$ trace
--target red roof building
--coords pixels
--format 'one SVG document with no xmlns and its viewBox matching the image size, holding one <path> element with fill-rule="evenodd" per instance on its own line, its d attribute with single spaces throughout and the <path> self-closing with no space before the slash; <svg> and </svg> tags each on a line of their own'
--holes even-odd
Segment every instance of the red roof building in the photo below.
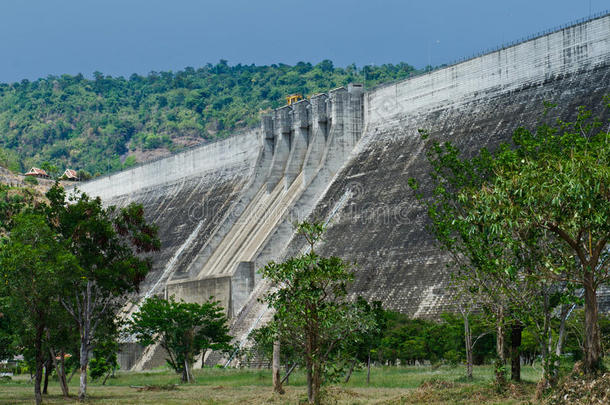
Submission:
<svg viewBox="0 0 610 405">
<path fill-rule="evenodd" d="M 76 181 L 79 180 L 78 175 L 76 171 L 71 169 L 66 169 L 62 176 L 62 178 L 64 178 L 68 180 L 72 180 Z"/>
<path fill-rule="evenodd" d="M 49 176 L 46 172 L 45 170 L 39 168 L 33 167 L 32 167 L 29 172 L 25 173 L 26 176 L 31 176 L 44 178 L 48 178 Z"/>
</svg>

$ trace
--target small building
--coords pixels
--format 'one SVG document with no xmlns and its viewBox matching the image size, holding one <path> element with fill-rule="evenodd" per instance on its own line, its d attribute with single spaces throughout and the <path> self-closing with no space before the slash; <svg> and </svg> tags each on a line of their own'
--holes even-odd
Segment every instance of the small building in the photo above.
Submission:
<svg viewBox="0 0 610 405">
<path fill-rule="evenodd" d="M 45 170 L 39 168 L 33 167 L 26 173 L 25 172 L 25 176 L 30 176 L 44 178 L 48 178 L 50 177 L 46 172 Z"/>
<path fill-rule="evenodd" d="M 74 170 L 70 169 L 66 169 L 64 173 L 62 174 L 61 178 L 64 179 L 73 181 L 77 181 L 79 180 L 78 173 Z"/>
</svg>

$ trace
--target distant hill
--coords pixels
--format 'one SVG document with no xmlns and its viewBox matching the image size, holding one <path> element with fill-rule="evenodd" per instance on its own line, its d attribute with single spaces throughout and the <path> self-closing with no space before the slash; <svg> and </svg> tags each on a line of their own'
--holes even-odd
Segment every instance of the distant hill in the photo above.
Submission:
<svg viewBox="0 0 610 405">
<path fill-rule="evenodd" d="M 260 111 L 285 105 L 285 96 L 294 93 L 309 95 L 354 82 L 362 82 L 369 86 L 388 81 L 405 78 L 417 72 L 409 64 L 337 68 L 328 60 L 315 65 L 301 62 L 293 66 L 281 64 L 268 66 L 242 65 L 229 66 L 225 60 L 215 65 L 209 64 L 199 69 L 187 68 L 178 72 L 151 72 L 148 76 L 133 75 L 129 78 L 105 76 L 97 71 L 92 80 L 80 75 L 51 76 L 31 82 L 27 80 L 17 83 L 0 85 L 0 165 L 15 171 L 23 171 L 32 166 L 40 166 L 60 174 L 66 168 L 86 171 L 94 175 L 123 168 L 209 140 L 226 136 L 236 129 L 255 125 Z"/>
</svg>

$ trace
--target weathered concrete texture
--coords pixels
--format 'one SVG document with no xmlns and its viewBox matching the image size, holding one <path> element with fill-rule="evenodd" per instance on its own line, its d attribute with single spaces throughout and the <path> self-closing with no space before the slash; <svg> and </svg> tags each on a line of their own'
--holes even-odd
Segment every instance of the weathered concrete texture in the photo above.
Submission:
<svg viewBox="0 0 610 405">
<path fill-rule="evenodd" d="M 158 225 L 162 251 L 153 254 L 153 268 L 140 287 L 140 295 L 137 301 L 152 295 L 166 296 L 175 294 L 175 291 L 166 291 L 166 283 L 171 277 L 184 272 L 223 222 L 230 215 L 247 185 L 251 182 L 253 172 L 261 153 L 260 135 L 257 130 L 246 134 L 200 147 L 183 153 L 107 177 L 82 184 L 79 188 L 89 194 L 102 197 L 105 204 L 123 206 L 133 201 L 144 204 L 147 220 Z M 163 354 L 159 348 L 143 350 L 134 343 L 127 343 L 122 346 L 121 365 L 124 369 L 154 367 L 165 363 Z M 184 293 L 191 301 L 201 302 L 213 294 L 229 310 L 231 278 L 224 278 L 226 289 L 200 288 L 201 297 L 194 295 L 192 288 Z M 124 309 L 128 312 L 137 309 L 137 305 L 129 305 Z"/>
<path fill-rule="evenodd" d="M 241 262 L 255 262 L 264 246 L 271 246 L 277 258 L 292 235 L 292 229 L 289 225 L 292 218 L 287 210 L 307 200 L 309 209 L 303 216 L 307 216 L 313 207 L 313 202 L 322 195 L 330 177 L 335 174 L 346 159 L 360 137 L 362 121 L 362 87 L 350 86 L 349 90 L 342 88 L 331 91 L 329 96 L 315 96 L 312 104 L 307 100 L 276 110 L 272 116 L 263 118 L 261 131 L 263 135 L 265 147 L 247 194 L 243 195 L 240 201 L 241 206 L 231 217 L 227 218 L 209 245 L 199 253 L 189 268 L 187 277 L 176 277 L 168 283 L 168 289 L 179 292 L 179 285 L 189 283 L 193 280 L 212 279 L 222 276 L 233 276 Z M 232 302 L 230 306 L 237 312 L 239 308 Z M 259 185 L 258 191 L 254 191 L 254 185 Z M 318 185 L 312 186 L 319 176 Z M 329 149 L 335 153 L 328 155 Z M 267 149 L 271 149 L 271 154 L 267 153 Z M 273 237 L 273 243 L 268 242 Z"/>
<path fill-rule="evenodd" d="M 508 140 L 518 126 L 533 128 L 542 116 L 544 100 L 559 104 L 553 115 L 566 119 L 573 118 L 577 107 L 584 104 L 601 110 L 603 96 L 610 92 L 610 16 L 601 18 L 563 30 L 419 77 L 375 89 L 365 94 L 365 135 L 356 149 L 357 155 L 346 164 L 314 211 L 311 218 L 330 222 L 323 253 L 338 255 L 356 263 L 357 277 L 352 294 L 382 301 L 385 306 L 416 316 L 432 316 L 451 308 L 451 298 L 447 291 L 448 273 L 445 266 L 448 260 L 425 230 L 426 215 L 414 198 L 407 182 L 410 177 L 424 179 L 428 169 L 424 148 L 418 129 L 427 129 L 435 139 L 452 141 L 467 154 Z M 298 239 L 287 250 L 286 255 L 295 254 L 302 246 Z"/>
<path fill-rule="evenodd" d="M 407 183 L 409 178 L 425 179 L 429 168 L 425 155 L 424 143 L 418 133 L 418 129 L 423 128 L 429 131 L 432 138 L 451 141 L 466 153 L 471 153 L 485 146 L 492 148 L 500 142 L 509 140 L 514 130 L 521 125 L 533 129 L 543 114 L 543 101 L 553 101 L 559 105 L 551 115 L 571 120 L 578 105 L 591 105 L 600 110 L 603 96 L 610 92 L 610 68 L 600 67 L 586 73 L 566 75 L 508 92 L 480 94 L 479 99 L 457 105 L 446 105 L 397 117 L 386 124 L 382 123 L 369 127 L 369 132 L 360 153 L 347 164 L 315 210 L 313 218 L 324 220 L 339 200 L 348 195 L 347 201 L 331 221 L 322 253 L 338 255 L 356 263 L 357 276 L 352 293 L 383 302 L 386 307 L 417 316 L 432 316 L 451 309 L 451 298 L 447 291 L 448 273 L 446 267 L 448 260 L 434 243 L 425 228 L 427 216 L 414 197 Z"/>
<path fill-rule="evenodd" d="M 249 180 L 260 151 L 259 136 L 257 130 L 241 136 L 214 143 L 145 165 L 80 185 L 80 189 L 89 194 L 102 197 L 105 204 L 123 206 L 133 201 L 144 204 L 146 219 L 158 225 L 162 249 L 153 255 L 153 268 L 140 288 L 142 295 L 163 295 L 167 279 L 175 273 L 185 269 L 228 213 Z M 236 157 L 231 154 L 235 149 Z"/>
<path fill-rule="evenodd" d="M 127 170 L 106 176 L 78 185 L 81 190 L 100 197 L 105 201 L 124 195 L 128 195 L 165 184 L 177 183 L 186 178 L 209 175 L 223 169 L 228 170 L 245 166 L 249 170 L 257 158 L 260 148 L 258 131 L 251 130 L 239 135 L 220 141 L 215 142 L 161 159 Z"/>
<path fill-rule="evenodd" d="M 559 103 L 556 113 L 566 120 L 581 105 L 600 106 L 602 95 L 610 91 L 607 68 L 610 63 L 610 17 L 606 16 L 422 76 L 365 92 L 364 138 L 356 146 L 353 157 L 336 177 L 319 175 L 304 193 L 317 189 L 314 184 L 328 189 L 310 217 L 330 224 L 323 252 L 341 256 L 357 264 L 357 279 L 353 287 L 353 294 L 379 300 L 389 307 L 417 316 L 433 316 L 450 308 L 451 300 L 447 290 L 447 258 L 438 248 L 425 230 L 426 215 L 417 204 L 407 184 L 409 177 L 423 178 L 427 170 L 423 144 L 417 130 L 423 127 L 438 139 L 451 140 L 467 153 L 508 140 L 518 126 L 535 126 L 542 113 L 544 100 Z M 296 254 L 303 246 L 297 238 L 287 249 L 272 238 L 257 258 L 258 267 L 270 259 Z M 260 318 L 265 309 L 253 304 L 254 296 L 244 309 L 254 308 L 260 315 L 240 314 L 245 323 Z M 290 233 L 289 224 L 279 225 L 276 235 Z M 307 205 L 300 211 L 298 202 L 293 205 L 293 212 L 310 212 Z M 357 122 L 336 117 L 333 124 Z M 333 105 L 340 106 L 340 98 Z"/>
<path fill-rule="evenodd" d="M 607 16 L 571 27 L 443 69 L 409 80 L 381 87 L 367 93 L 365 100 L 367 105 L 365 121 L 371 125 L 393 119 L 413 111 L 424 111 L 439 105 L 453 105 L 458 106 L 479 99 L 487 93 L 509 92 L 529 87 L 534 83 L 541 84 L 556 77 L 573 73 L 586 71 L 598 65 L 607 64 L 610 45 L 610 17 Z"/>
</svg>

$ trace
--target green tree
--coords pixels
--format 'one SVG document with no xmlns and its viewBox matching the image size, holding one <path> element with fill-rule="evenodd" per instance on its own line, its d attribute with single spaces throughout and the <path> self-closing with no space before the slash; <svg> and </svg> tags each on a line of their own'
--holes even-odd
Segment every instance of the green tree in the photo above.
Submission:
<svg viewBox="0 0 610 405">
<path fill-rule="evenodd" d="M 254 344 L 245 355 L 249 359 L 258 357 L 267 361 L 272 362 L 273 358 L 273 349 L 274 341 L 277 341 L 277 337 L 275 332 L 275 328 L 272 328 L 270 324 L 268 324 L 250 332 L 248 339 Z M 290 343 L 290 341 L 280 341 L 280 357 L 289 370 L 297 366 L 304 366 L 303 359 Z"/>
<path fill-rule="evenodd" d="M 18 173 L 22 171 L 21 163 L 18 154 L 14 151 L 8 149 L 0 148 L 0 166 L 8 169 L 14 173 Z"/>
<path fill-rule="evenodd" d="M 228 333 L 227 319 L 219 302 L 210 300 L 200 305 L 196 303 L 176 302 L 172 296 L 169 300 L 153 297 L 145 300 L 137 312 L 133 314 L 130 330 L 142 345 L 146 346 L 158 343 L 166 350 L 169 356 L 168 363 L 177 373 L 181 373 L 183 382 L 194 382 L 191 368 L 195 358 L 209 349 L 216 350 L 231 350 L 230 342 L 232 338 Z"/>
<path fill-rule="evenodd" d="M 90 354 L 93 348 L 98 328 L 109 318 L 113 318 L 125 301 L 127 294 L 136 290 L 143 279 L 151 268 L 151 259 L 140 255 L 159 249 L 160 244 L 156 226 L 147 224 L 142 206 L 133 203 L 123 208 L 103 207 L 101 199 L 91 199 L 86 194 L 77 192 L 67 198 L 67 204 L 64 190 L 57 183 L 46 194 L 50 204 L 48 211 L 49 222 L 71 251 L 78 263 L 77 271 L 68 272 L 61 275 L 62 285 L 61 303 L 74 319 L 80 333 L 80 376 L 79 399 L 86 399 L 87 371 Z"/>
<path fill-rule="evenodd" d="M 13 226 L 6 241 L 2 244 L 0 252 L 0 271 L 4 282 L 0 289 L 8 302 L 8 312 L 13 319 L 20 320 L 12 323 L 19 340 L 20 347 L 31 354 L 35 365 L 34 392 L 37 405 L 42 402 L 41 386 L 43 365 L 48 356 L 44 347 L 47 329 L 51 328 L 52 311 L 57 308 L 52 304 L 57 301 L 60 289 L 61 275 L 75 271 L 77 263 L 73 255 L 61 244 L 57 235 L 47 224 L 45 216 L 40 213 L 26 212 L 15 215 Z"/>
<path fill-rule="evenodd" d="M 15 355 L 15 350 L 14 343 L 17 337 L 15 334 L 15 327 L 11 324 L 13 323 L 8 312 L 8 298 L 0 294 L 0 359 L 8 359 Z M 4 292 L 4 288 L 0 287 L 0 291 Z M 3 283 L 7 284 L 7 281 L 2 280 Z"/>
<path fill-rule="evenodd" d="M 309 403 L 320 404 L 320 388 L 325 381 L 336 375 L 332 366 L 336 365 L 337 349 L 341 343 L 356 340 L 365 332 L 374 330 L 374 320 L 367 316 L 358 305 L 351 303 L 347 300 L 347 287 L 353 279 L 353 274 L 346 263 L 338 257 L 324 257 L 315 253 L 315 244 L 321 240 L 324 230 L 323 224 L 304 222 L 298 225 L 297 233 L 305 239 L 309 247 L 309 252 L 280 263 L 270 262 L 260 271 L 263 276 L 275 284 L 277 288 L 265 296 L 265 300 L 275 312 L 272 324 L 276 337 L 283 341 L 288 341 L 305 359 Z"/>
<path fill-rule="evenodd" d="M 117 333 L 113 333 L 112 332 L 104 336 L 96 342 L 93 352 L 93 356 L 90 361 L 90 375 L 93 381 L 103 377 L 104 377 L 102 384 L 104 386 L 110 374 L 113 374 L 118 367 L 118 357 L 119 345 Z"/>
<path fill-rule="evenodd" d="M 350 365 L 344 382 L 348 382 L 355 366 L 357 362 L 365 363 L 367 367 L 367 384 L 370 383 L 370 377 L 371 359 L 380 347 L 382 338 L 386 330 L 387 325 L 386 312 L 379 301 L 375 301 L 369 304 L 365 299 L 359 296 L 356 303 L 367 319 L 373 319 L 375 328 L 360 331 L 357 339 L 343 341 L 341 350 L 349 353 L 347 357 L 352 357 Z"/>
<path fill-rule="evenodd" d="M 431 167 L 427 177 L 422 179 L 410 179 L 409 183 L 419 201 L 425 206 L 430 220 L 426 227 L 437 240 L 441 248 L 450 253 L 453 260 L 452 276 L 458 295 L 463 297 L 456 300 L 460 312 L 471 312 L 463 306 L 471 301 L 466 297 L 470 295 L 475 302 L 494 316 L 496 324 L 496 379 L 499 384 L 504 384 L 505 350 L 505 318 L 511 304 L 509 295 L 504 287 L 513 288 L 516 277 L 507 271 L 513 264 L 514 258 L 506 242 L 507 235 L 490 232 L 497 223 L 481 221 L 473 224 L 470 218 L 474 203 L 469 193 L 482 187 L 493 175 L 493 156 L 484 148 L 473 158 L 463 158 L 460 154 L 460 150 L 448 142 L 442 143 L 433 139 L 428 141 L 427 159 Z M 467 315 L 464 319 L 465 331 L 469 328 Z M 422 138 L 428 140 L 428 134 L 421 130 Z M 466 332 L 465 339 L 469 339 L 470 333 Z"/>
<path fill-rule="evenodd" d="M 584 367 L 587 372 L 593 372 L 600 368 L 602 356 L 598 318 L 597 289 L 610 278 L 610 256 L 608 248 L 610 237 L 610 134 L 604 130 L 604 123 L 583 107 L 579 107 L 577 119 L 568 123 L 558 119 L 554 125 L 542 124 L 534 132 L 523 128 L 516 131 L 513 140 L 515 148 L 504 147 L 499 150 L 495 160 L 493 180 L 474 194 L 476 205 L 475 215 L 482 220 L 499 224 L 501 228 L 523 233 L 528 232 L 538 235 L 545 250 L 543 266 L 536 266 L 534 276 L 541 280 L 551 280 L 578 285 L 584 289 L 585 328 L 585 350 Z M 557 254 L 564 259 L 557 263 Z"/>
<path fill-rule="evenodd" d="M 495 155 L 484 148 L 472 157 L 463 157 L 459 149 L 449 143 L 430 140 L 427 155 L 431 168 L 428 177 L 420 181 L 411 179 L 410 184 L 419 199 L 426 208 L 430 221 L 427 228 L 435 236 L 440 246 L 451 254 L 453 259 L 452 276 L 457 297 L 456 302 L 464 315 L 466 346 L 472 343 L 467 314 L 476 306 L 483 308 L 494 316 L 496 323 L 497 381 L 503 384 L 506 350 L 504 329 L 508 325 L 511 329 L 511 370 L 513 380 L 520 380 L 520 360 L 518 355 L 520 338 L 524 325 L 533 323 L 546 365 L 553 365 L 551 348 L 547 345 L 552 334 L 550 319 L 557 305 L 562 304 L 559 338 L 556 342 L 555 355 L 559 356 L 565 329 L 570 286 L 551 279 L 541 280 L 532 276 L 542 271 L 542 267 L 551 265 L 560 272 L 565 273 L 572 266 L 569 259 L 556 242 L 547 240 L 541 230 L 533 227 L 508 226 L 501 215 L 491 216 L 481 210 L 494 209 L 494 202 L 489 200 L 483 203 L 479 193 L 489 188 L 497 178 L 499 167 L 515 161 L 516 157 L 501 153 L 513 150 L 503 145 Z M 545 376 L 552 374 L 552 370 L 545 366 Z M 513 225 L 521 220 L 515 217 Z"/>
<path fill-rule="evenodd" d="M 62 305 L 58 296 L 57 300 L 52 303 L 53 307 L 51 310 L 52 315 L 51 320 L 52 327 L 47 329 L 46 334 L 46 344 L 52 365 L 56 372 L 62 393 L 65 398 L 69 398 L 69 388 L 66 373 L 66 368 L 65 359 L 67 353 L 77 353 L 79 348 L 79 335 L 78 330 L 74 327 L 72 318 Z M 63 289 L 59 285 L 58 292 L 62 292 Z M 45 383 L 46 381 L 47 373 L 45 373 Z"/>
<path fill-rule="evenodd" d="M 52 178 L 57 178 L 59 175 L 59 168 L 49 162 L 45 162 L 41 164 L 41 168 Z"/>
</svg>

